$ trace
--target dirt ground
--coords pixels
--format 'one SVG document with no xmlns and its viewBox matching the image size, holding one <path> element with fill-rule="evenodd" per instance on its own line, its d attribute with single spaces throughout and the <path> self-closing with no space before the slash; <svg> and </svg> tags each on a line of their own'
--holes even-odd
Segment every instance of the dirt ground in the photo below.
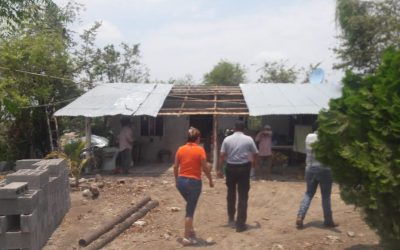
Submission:
<svg viewBox="0 0 400 250">
<path fill-rule="evenodd" d="M 295 222 L 297 210 L 305 189 L 301 171 L 286 171 L 285 175 L 277 174 L 270 181 L 252 180 L 249 198 L 248 219 L 249 230 L 239 233 L 227 225 L 226 204 L 226 187 L 223 179 L 216 179 L 215 188 L 210 188 L 206 180 L 203 183 L 203 191 L 196 210 L 194 223 L 198 239 L 198 245 L 184 248 L 190 249 L 308 249 L 380 249 L 378 244 L 379 238 L 362 220 L 359 211 L 352 206 L 346 205 L 340 198 L 338 186 L 334 185 L 332 197 L 332 207 L 335 221 L 340 225 L 334 229 L 329 229 L 322 227 L 322 215 L 321 200 L 319 192 L 315 196 L 305 220 L 305 228 L 301 230 L 296 229 Z M 83 197 L 80 191 L 71 191 L 72 206 L 61 224 L 48 241 L 43 250 L 79 249 L 78 240 L 85 234 L 117 215 L 119 211 L 124 211 L 146 195 L 150 195 L 153 200 L 158 200 L 160 205 L 147 214 L 143 219 L 147 224 L 143 226 L 132 226 L 103 248 L 111 250 L 124 249 L 179 249 L 184 247 L 177 242 L 177 238 L 183 236 L 184 202 L 175 187 L 172 169 L 165 166 L 158 165 L 135 169 L 127 176 L 103 175 L 106 184 L 97 199 L 88 199 Z M 171 207 L 178 207 L 181 211 L 172 211 Z"/>
</svg>

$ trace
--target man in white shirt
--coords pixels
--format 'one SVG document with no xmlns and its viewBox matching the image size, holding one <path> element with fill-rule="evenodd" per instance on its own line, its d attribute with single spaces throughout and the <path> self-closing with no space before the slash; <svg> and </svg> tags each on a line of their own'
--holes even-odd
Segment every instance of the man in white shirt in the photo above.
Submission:
<svg viewBox="0 0 400 250">
<path fill-rule="evenodd" d="M 227 201 L 228 219 L 230 224 L 235 222 L 234 221 L 236 210 L 236 189 L 238 194 L 238 210 L 236 224 L 236 231 L 241 232 L 247 229 L 246 223 L 247 215 L 248 193 L 250 189 L 250 173 L 252 164 L 256 165 L 256 158 L 258 151 L 253 139 L 243 133 L 244 127 L 244 123 L 237 123 L 235 126 L 235 132 L 231 135 L 225 138 L 221 146 L 220 157 L 218 167 L 218 176 L 223 177 L 222 165 L 226 160 L 226 185 L 228 189 L 227 196 Z"/>
</svg>

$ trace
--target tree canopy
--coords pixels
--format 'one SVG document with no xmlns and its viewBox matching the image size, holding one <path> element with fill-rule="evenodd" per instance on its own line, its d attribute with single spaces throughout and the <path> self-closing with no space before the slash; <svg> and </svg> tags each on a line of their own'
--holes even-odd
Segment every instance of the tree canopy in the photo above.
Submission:
<svg viewBox="0 0 400 250">
<path fill-rule="evenodd" d="M 390 46 L 400 48 L 400 1 L 396 0 L 369 1 L 361 0 L 337 0 L 336 9 L 336 19 L 342 32 L 339 38 L 341 42 L 340 46 L 334 50 L 341 62 L 334 67 L 338 69 L 347 69 L 368 73 L 373 72 L 379 64 L 384 50 Z"/>
<path fill-rule="evenodd" d="M 265 62 L 261 68 L 258 70 L 262 72 L 258 79 L 257 82 L 262 83 L 294 83 L 298 79 L 298 75 L 300 71 L 294 66 L 287 66 L 286 62 L 282 61 L 272 61 L 270 62 Z"/>
<path fill-rule="evenodd" d="M 245 69 L 241 65 L 237 63 L 232 63 L 227 61 L 221 60 L 209 73 L 205 73 L 203 82 L 207 85 L 219 85 L 232 86 L 236 86 L 245 81 Z"/>
</svg>

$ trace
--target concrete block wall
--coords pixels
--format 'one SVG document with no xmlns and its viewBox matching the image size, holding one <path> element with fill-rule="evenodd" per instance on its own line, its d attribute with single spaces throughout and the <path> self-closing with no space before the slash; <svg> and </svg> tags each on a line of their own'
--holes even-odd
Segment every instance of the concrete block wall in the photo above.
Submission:
<svg viewBox="0 0 400 250">
<path fill-rule="evenodd" d="M 71 203 L 69 193 L 69 182 L 67 165 L 64 159 L 39 160 L 34 159 L 16 161 L 16 172 L 8 175 L 4 180 L 0 181 L 0 250 L 17 249 L 22 249 L 39 250 L 44 246 L 48 239 L 60 223 L 70 207 Z"/>
</svg>

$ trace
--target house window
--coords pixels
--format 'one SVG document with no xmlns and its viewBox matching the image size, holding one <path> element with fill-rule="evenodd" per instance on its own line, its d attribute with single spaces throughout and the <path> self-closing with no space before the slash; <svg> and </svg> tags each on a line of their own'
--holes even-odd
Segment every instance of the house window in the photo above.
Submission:
<svg viewBox="0 0 400 250">
<path fill-rule="evenodd" d="M 142 116 L 141 119 L 141 136 L 163 136 L 163 117 L 156 117 Z"/>
</svg>

